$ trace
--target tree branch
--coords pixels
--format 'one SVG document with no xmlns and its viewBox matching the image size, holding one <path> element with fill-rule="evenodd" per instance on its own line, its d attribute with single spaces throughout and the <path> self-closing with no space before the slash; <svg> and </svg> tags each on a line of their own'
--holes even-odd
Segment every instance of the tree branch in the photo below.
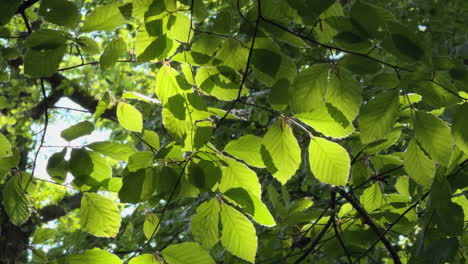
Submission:
<svg viewBox="0 0 468 264">
<path fill-rule="evenodd" d="M 41 102 L 31 109 L 31 117 L 36 120 L 39 119 L 47 106 L 52 107 L 56 103 L 63 97 L 67 97 L 82 107 L 91 112 L 94 112 L 98 103 L 95 97 L 88 94 L 84 92 L 78 84 L 68 79 L 62 75 L 57 73 L 48 78 L 43 78 L 50 84 L 51 92 L 47 99 Z M 115 118 L 116 106 L 111 109 L 106 110 L 103 116 L 113 118 Z M 60 87 L 65 85 L 69 85 L 73 87 L 73 93 L 70 95 L 65 95 L 64 90 Z"/>
<path fill-rule="evenodd" d="M 368 224 L 377 236 L 378 238 L 384 245 L 390 254 L 395 264 L 400 264 L 402 263 L 397 253 L 393 248 L 391 244 L 387 239 L 384 232 L 380 228 L 372 219 L 364 208 L 350 195 L 343 189 L 339 188 L 336 188 L 336 191 L 350 203 L 353 207 L 363 218 L 366 224 Z"/>
<path fill-rule="evenodd" d="M 37 213 L 41 218 L 44 223 L 54 220 L 66 215 L 67 213 L 76 209 L 80 207 L 81 203 L 81 199 L 83 195 L 82 193 L 77 193 L 70 196 L 66 196 L 56 204 L 48 205 L 40 209 Z"/>
<path fill-rule="evenodd" d="M 328 221 L 321 231 L 312 243 L 310 247 L 305 250 L 304 254 L 299 257 L 294 263 L 294 264 L 298 264 L 307 258 L 309 254 L 313 252 L 315 248 L 322 238 L 326 233 L 334 221 L 334 218 L 330 216 L 329 220 Z M 336 193 L 333 189 L 331 193 L 330 204 L 330 208 L 335 208 L 336 197 Z"/>
</svg>

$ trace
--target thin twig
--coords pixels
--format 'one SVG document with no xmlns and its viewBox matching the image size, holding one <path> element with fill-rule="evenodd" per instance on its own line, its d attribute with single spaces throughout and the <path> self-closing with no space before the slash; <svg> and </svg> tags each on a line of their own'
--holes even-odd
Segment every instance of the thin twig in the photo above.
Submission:
<svg viewBox="0 0 468 264">
<path fill-rule="evenodd" d="M 183 166 L 176 183 L 170 195 L 167 200 L 166 204 L 163 209 L 161 213 L 161 215 L 158 222 L 151 235 L 148 239 L 145 244 L 133 252 L 133 255 L 128 258 L 128 259 L 124 261 L 124 264 L 129 262 L 132 259 L 139 253 L 147 246 L 148 246 L 150 242 L 156 233 L 156 232 L 159 228 L 160 225 L 163 220 L 165 213 L 166 213 L 170 203 L 171 203 L 177 189 L 180 183 L 183 176 L 188 163 L 186 159 L 185 161 L 186 162 Z"/>
<path fill-rule="evenodd" d="M 352 264 L 352 261 L 351 256 L 345 245 L 344 241 L 342 239 L 337 226 L 336 220 L 336 203 L 333 203 L 332 206 L 334 206 L 330 209 L 332 209 L 332 215 L 330 216 L 333 220 L 333 228 L 338 241 L 342 248 L 347 258 L 349 263 Z M 332 192 L 333 193 L 334 193 L 333 189 Z"/>
<path fill-rule="evenodd" d="M 225 112 L 224 116 L 220 119 L 218 123 L 218 128 L 220 125 L 233 109 L 235 105 L 239 102 L 242 92 L 244 84 L 246 80 L 250 67 L 251 62 L 253 55 L 254 48 L 257 35 L 259 29 L 259 25 L 261 16 L 261 7 L 260 0 L 257 0 L 258 10 L 258 15 L 256 20 L 255 25 L 254 31 L 250 47 L 246 64 L 242 77 L 242 78 L 238 91 L 237 97 L 226 112 Z"/>
<path fill-rule="evenodd" d="M 310 247 L 305 250 L 303 255 L 300 256 L 294 263 L 294 264 L 298 264 L 307 258 L 309 254 L 313 252 L 315 248 L 322 238 L 327 232 L 330 227 L 334 221 L 335 220 L 331 217 L 330 217 L 323 229 L 320 232 L 312 243 Z M 330 207 L 333 208 L 335 207 L 336 197 L 336 192 L 332 190 L 331 194 L 330 203 Z"/>
</svg>

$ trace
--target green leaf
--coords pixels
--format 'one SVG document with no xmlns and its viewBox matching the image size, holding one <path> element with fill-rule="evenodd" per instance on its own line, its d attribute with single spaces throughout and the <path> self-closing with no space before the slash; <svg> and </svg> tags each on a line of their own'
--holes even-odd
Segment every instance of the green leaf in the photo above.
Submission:
<svg viewBox="0 0 468 264">
<path fill-rule="evenodd" d="M 278 54 L 270 50 L 266 49 L 254 49 L 252 56 L 252 67 L 257 70 L 271 77 L 275 77 L 279 71 L 282 59 L 281 55 Z"/>
<path fill-rule="evenodd" d="M 398 91 L 391 91 L 393 92 L 382 93 L 368 102 L 362 109 L 358 119 L 360 131 L 360 136 L 362 144 L 367 144 L 381 139 L 390 133 L 396 121 L 398 110 L 399 112 L 399 102 Z"/>
<path fill-rule="evenodd" d="M 13 155 L 12 148 L 11 144 L 10 143 L 6 137 L 1 132 L 0 135 L 0 158 L 9 157 Z"/>
<path fill-rule="evenodd" d="M 292 131 L 291 127 L 283 121 L 281 120 L 272 125 L 264 136 L 262 143 L 265 149 L 262 153 L 263 159 L 268 169 L 278 181 L 279 180 L 283 185 L 295 174 L 301 163 L 301 149 Z"/>
<path fill-rule="evenodd" d="M 309 147 L 309 158 L 310 168 L 315 177 L 322 182 L 333 185 L 342 186 L 346 185 L 348 179 L 350 168 L 350 159 L 346 150 L 338 144 L 322 138 L 314 137 L 311 141 Z"/>
<path fill-rule="evenodd" d="M 144 130 L 143 135 L 143 139 L 146 146 L 147 144 L 149 148 L 159 150 L 160 148 L 160 140 L 159 136 L 156 132 L 149 130 Z"/>
<path fill-rule="evenodd" d="M 463 101 L 455 95 L 459 92 L 457 90 L 449 80 L 436 78 L 435 82 L 429 81 L 418 81 L 411 84 L 414 86 L 414 91 L 423 96 L 424 100 L 426 103 L 435 107 L 445 107 L 454 105 Z"/>
<path fill-rule="evenodd" d="M 420 147 L 416 141 L 417 140 L 412 139 L 408 145 L 404 157 L 404 168 L 408 174 L 409 177 L 419 184 L 428 189 L 431 185 L 435 175 L 435 166 L 434 162 L 428 157 Z"/>
<path fill-rule="evenodd" d="M 177 40 L 181 42 L 190 42 L 190 41 L 194 34 L 191 30 L 191 22 L 190 18 L 181 12 L 176 12 L 171 15 L 167 17 L 166 31 L 169 38 Z"/>
<path fill-rule="evenodd" d="M 217 58 L 223 61 L 223 65 L 227 66 L 235 70 L 240 70 L 245 67 L 248 55 L 248 49 L 241 45 L 239 41 L 231 39 L 226 39 L 223 44 L 221 49 L 217 53 Z"/>
<path fill-rule="evenodd" d="M 114 142 L 102 141 L 103 142 L 98 142 L 92 143 L 86 146 L 87 147 L 93 150 L 111 158 L 117 160 L 126 162 L 130 156 L 136 152 L 135 148 L 132 145 L 128 144 L 123 144 Z"/>
<path fill-rule="evenodd" d="M 7 170 L 17 167 L 18 167 L 20 160 L 20 154 L 18 150 L 16 148 L 12 150 L 12 156 L 0 158 L 0 169 Z"/>
<path fill-rule="evenodd" d="M 396 33 L 391 35 L 393 42 L 393 43 L 400 53 L 414 60 L 418 60 L 424 55 L 424 51 L 420 46 L 407 36 L 400 34 Z"/>
<path fill-rule="evenodd" d="M 365 57 L 354 55 L 349 54 L 344 56 L 340 59 L 339 64 L 341 66 L 351 71 L 356 74 L 361 75 L 370 74 L 374 74 L 378 72 L 382 69 L 382 65 L 379 63 Z"/>
<path fill-rule="evenodd" d="M 407 61 L 414 61 L 422 59 L 426 52 L 420 42 L 421 37 L 416 34 L 415 35 L 415 31 L 409 29 L 405 26 L 401 24 L 394 22 L 388 22 L 388 29 L 391 33 L 389 38 L 384 39 L 382 44 L 383 48 L 394 55 L 398 58 Z"/>
<path fill-rule="evenodd" d="M 186 242 L 178 244 L 169 246 L 162 251 L 162 254 L 165 260 L 170 264 L 184 264 L 188 263 L 211 264 L 215 264 L 214 260 L 211 257 L 207 251 L 202 248 L 199 244 L 192 242 Z"/>
<path fill-rule="evenodd" d="M 455 118 L 452 125 L 451 132 L 456 144 L 464 153 L 468 155 L 468 121 L 467 123 L 466 119 L 468 116 L 468 103 L 465 103 L 460 106 L 459 107 L 456 113 Z"/>
<path fill-rule="evenodd" d="M 67 40 L 71 37 L 69 34 L 63 31 L 47 29 L 40 29 L 35 31 L 28 36 L 24 43 L 27 48 L 31 48 L 36 50 L 40 50 L 55 49 L 67 44 Z"/>
<path fill-rule="evenodd" d="M 277 225 L 273 217 L 266 206 L 260 198 L 241 188 L 235 188 L 231 189 L 224 193 L 224 197 L 227 198 L 236 205 L 241 207 L 244 211 L 244 212 L 248 214 L 258 223 L 265 226 L 271 227 Z"/>
<path fill-rule="evenodd" d="M 221 177 L 221 169 L 210 161 L 202 160 L 194 161 L 192 160 L 188 167 L 187 176 L 190 183 L 196 187 L 203 191 L 210 191 L 213 187 L 219 180 Z"/>
<path fill-rule="evenodd" d="M 201 204 L 197 209 L 191 220 L 191 232 L 195 240 L 201 244 L 203 248 L 208 250 L 212 248 L 219 240 L 219 232 L 218 228 L 219 222 L 220 205 L 216 199 L 212 199 Z"/>
<path fill-rule="evenodd" d="M 110 92 L 108 91 L 106 91 L 99 101 L 96 107 L 93 117 L 94 121 L 96 121 L 101 115 L 105 113 L 105 112 L 110 106 L 113 101 L 113 99 Z"/>
<path fill-rule="evenodd" d="M 288 107 L 289 101 L 289 92 L 291 84 L 289 80 L 285 79 L 282 79 L 278 81 L 271 87 L 271 91 L 268 95 L 268 100 L 272 108 L 279 111 L 283 111 Z"/>
<path fill-rule="evenodd" d="M 143 254 L 133 258 L 129 261 L 129 264 L 165 264 L 157 259 L 155 257 L 153 254 Z"/>
<path fill-rule="evenodd" d="M 429 245 L 425 246 L 423 250 L 416 256 L 414 256 L 410 259 L 413 260 L 414 258 L 414 263 L 419 264 L 434 264 L 455 263 L 451 261 L 456 255 L 459 248 L 459 243 L 456 237 L 450 238 L 441 238 L 437 240 L 428 241 Z"/>
<path fill-rule="evenodd" d="M 119 192 L 119 198 L 121 202 L 128 203 L 137 203 L 149 200 L 153 194 L 156 190 L 157 186 L 156 172 L 152 167 L 147 169 L 141 169 L 135 172 L 131 172 L 123 176 L 123 180 L 122 187 Z"/>
<path fill-rule="evenodd" d="M 203 67 L 199 68 L 196 74 L 195 81 L 203 92 L 207 94 L 215 97 L 221 100 L 227 101 L 236 100 L 239 91 L 240 79 L 239 74 L 230 68 L 226 67 L 213 67 Z M 243 89 L 242 95 L 247 93 L 249 89 Z"/>
<path fill-rule="evenodd" d="M 158 100 L 145 95 L 141 94 L 137 92 L 129 91 L 127 91 L 122 94 L 122 98 L 127 99 L 134 99 L 148 103 L 153 103 L 160 104 L 162 103 Z"/>
<path fill-rule="evenodd" d="M 67 45 L 63 45 L 56 48 L 52 49 L 41 50 L 29 49 L 26 53 L 24 57 L 24 72 L 32 77 L 49 77 L 55 73 L 58 69 L 64 55 L 67 49 Z"/>
<path fill-rule="evenodd" d="M 152 0 L 135 0 L 133 1 L 132 2 L 133 6 L 132 15 L 134 17 L 140 19 L 144 18 L 145 13 L 146 13 L 153 2 Z"/>
<path fill-rule="evenodd" d="M 86 19 L 80 32 L 89 32 L 99 30 L 114 30 L 115 28 L 120 26 L 126 22 L 125 18 L 122 14 L 117 4 L 107 4 L 109 5 L 100 6 L 95 9 Z"/>
<path fill-rule="evenodd" d="M 78 149 L 74 148 L 75 149 L 72 149 L 69 161 L 69 171 L 76 177 L 84 176 L 88 176 L 93 172 L 94 168 L 93 162 L 87 150 L 83 148 Z"/>
<path fill-rule="evenodd" d="M 386 203 L 386 200 L 380 188 L 378 183 L 375 183 L 366 189 L 365 189 L 360 199 L 361 204 L 363 205 L 367 212 L 371 213 L 373 211 L 380 208 L 381 207 Z"/>
<path fill-rule="evenodd" d="M 451 202 L 447 202 L 442 208 L 438 209 L 434 215 L 434 222 L 437 226 L 438 231 L 442 234 L 446 236 L 458 236 L 464 234 L 464 212 L 461 206 L 455 203 Z"/>
<path fill-rule="evenodd" d="M 378 36 L 379 30 L 385 30 L 386 26 L 385 20 L 394 20 L 393 15 L 388 11 L 384 9 L 379 7 L 362 1 L 358 1 L 353 5 L 351 9 L 350 14 L 352 20 L 362 31 L 371 36 Z"/>
<path fill-rule="evenodd" d="M 327 86 L 323 89 L 324 94 L 324 98 L 327 103 L 329 103 L 342 113 L 344 117 L 340 122 L 347 122 L 351 123 L 355 118 L 359 112 L 362 101 L 361 93 L 362 85 L 357 81 L 353 75 L 342 69 L 338 68 L 333 70 L 330 75 L 329 80 L 327 76 Z M 325 76 L 321 76 L 322 78 Z"/>
<path fill-rule="evenodd" d="M 129 157 L 129 161 L 128 162 L 127 167 L 130 172 L 133 172 L 143 168 L 147 168 L 152 166 L 153 165 L 154 153 L 150 151 L 141 151 L 135 153 Z"/>
<path fill-rule="evenodd" d="M 346 120 L 340 117 L 341 112 L 340 112 L 329 104 L 326 105 L 322 104 L 309 112 L 305 112 L 295 115 L 299 119 L 306 124 L 310 126 L 315 130 L 327 136 L 335 138 L 343 138 L 349 136 L 355 129 L 353 125 Z"/>
<path fill-rule="evenodd" d="M 431 158 L 436 161 L 445 166 L 447 166 L 449 162 L 453 145 L 453 139 L 451 135 L 450 130 L 446 123 L 435 116 L 431 114 L 419 111 L 416 111 L 414 118 L 414 123 L 415 137 L 417 141 L 421 146 L 424 151 L 428 153 Z"/>
<path fill-rule="evenodd" d="M 264 168 L 265 166 L 260 153 L 262 144 L 262 138 L 252 135 L 248 134 L 235 140 L 230 141 L 225 147 L 224 151 L 236 158 L 242 160 L 251 166 L 260 168 Z"/>
<path fill-rule="evenodd" d="M 119 192 L 122 187 L 122 178 L 112 177 L 114 178 L 108 178 L 103 180 L 100 184 L 102 186 L 100 186 L 102 190 L 112 192 Z"/>
<path fill-rule="evenodd" d="M 143 123 L 142 114 L 135 107 L 131 105 L 126 103 L 120 102 L 117 106 L 117 118 L 121 126 L 130 131 L 138 132 L 142 132 L 143 128 Z"/>
<path fill-rule="evenodd" d="M 35 231 L 33 237 L 33 244 L 41 244 L 54 237 L 56 232 L 56 230 L 51 228 L 40 228 Z"/>
<path fill-rule="evenodd" d="M 96 152 L 88 151 L 83 148 L 81 149 L 73 149 L 71 153 L 71 157 L 69 163 L 69 169 L 75 178 L 72 184 L 76 187 L 82 191 L 86 191 L 97 188 L 101 185 L 101 182 L 112 177 L 112 169 L 106 160 L 97 153 Z"/>
<path fill-rule="evenodd" d="M 83 229 L 95 236 L 100 237 L 115 237 L 118 233 L 121 221 L 121 218 L 119 210 L 114 202 L 96 193 L 85 193 L 81 201 L 80 216 L 80 223 Z"/>
<path fill-rule="evenodd" d="M 100 52 L 100 48 L 98 43 L 94 40 L 88 37 L 79 37 L 77 40 L 77 44 L 79 45 L 80 49 L 89 55 L 94 55 L 99 53 Z"/>
<path fill-rule="evenodd" d="M 34 190 L 35 184 L 30 174 L 24 173 L 14 175 L 4 186 L 2 193 L 2 204 L 12 223 L 18 226 L 22 225 L 31 216 L 30 202 L 27 198 L 27 193 L 32 194 L 30 193 Z"/>
<path fill-rule="evenodd" d="M 156 214 L 150 214 L 145 220 L 143 226 L 143 231 L 147 239 L 150 240 L 155 237 L 160 227 L 159 219 Z"/>
<path fill-rule="evenodd" d="M 3 6 L 0 10 L 0 26 L 3 25 L 7 24 L 13 16 L 17 13 L 18 9 L 22 2 L 18 0 L 0 0 L 0 6 Z"/>
<path fill-rule="evenodd" d="M 127 48 L 123 38 L 119 37 L 116 37 L 109 43 L 107 45 L 104 50 L 104 51 L 100 57 L 100 66 L 102 70 L 105 70 L 113 66 L 124 53 L 126 52 Z"/>
<path fill-rule="evenodd" d="M 254 226 L 245 216 L 235 209 L 227 204 L 223 204 L 221 207 L 221 218 L 222 230 L 221 243 L 229 252 L 236 256 L 254 264 L 257 250 L 257 238 Z"/>
<path fill-rule="evenodd" d="M 90 135 L 94 130 L 94 124 L 88 121 L 83 121 L 81 122 L 76 124 L 66 129 L 61 132 L 61 137 L 67 141 L 71 141 L 75 139 L 86 135 Z"/>
<path fill-rule="evenodd" d="M 60 183 L 64 182 L 65 179 L 68 172 L 68 163 L 65 159 L 65 156 L 67 152 L 67 148 L 65 148 L 60 152 L 55 153 L 49 158 L 46 169 L 51 178 Z"/>
<path fill-rule="evenodd" d="M 175 53 L 180 44 L 177 42 L 169 38 L 165 35 L 151 36 L 143 26 L 141 29 L 137 31 L 135 47 L 138 61 L 143 62 L 150 61 L 154 59 L 163 59 Z"/>
<path fill-rule="evenodd" d="M 39 14 L 44 17 L 46 21 L 59 25 L 64 26 L 71 28 L 75 27 L 79 19 L 79 11 L 77 7 L 74 3 L 64 0 L 43 0 L 40 7 Z"/>
<path fill-rule="evenodd" d="M 222 168 L 222 175 L 219 186 L 220 191 L 224 192 L 230 189 L 239 187 L 249 191 L 253 193 L 254 195 L 259 196 L 261 195 L 261 187 L 259 181 L 255 172 L 250 169 L 245 165 L 233 159 L 226 157 L 224 160 L 228 166 Z"/>
<path fill-rule="evenodd" d="M 115 255 L 101 249 L 97 248 L 87 250 L 82 253 L 71 255 L 65 257 L 58 260 L 64 260 L 63 263 L 72 264 L 92 264 L 96 263 L 117 264 L 122 264 L 122 261 Z"/>
</svg>

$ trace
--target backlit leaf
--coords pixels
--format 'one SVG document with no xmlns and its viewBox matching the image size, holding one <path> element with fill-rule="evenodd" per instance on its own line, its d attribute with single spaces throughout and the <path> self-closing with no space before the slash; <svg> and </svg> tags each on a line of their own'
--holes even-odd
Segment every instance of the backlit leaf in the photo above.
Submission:
<svg viewBox="0 0 468 264">
<path fill-rule="evenodd" d="M 322 138 L 314 137 L 309 144 L 309 158 L 310 168 L 315 177 L 322 182 L 333 185 L 344 186 L 347 182 L 350 169 L 350 159 L 346 150 L 338 144 Z"/>
</svg>

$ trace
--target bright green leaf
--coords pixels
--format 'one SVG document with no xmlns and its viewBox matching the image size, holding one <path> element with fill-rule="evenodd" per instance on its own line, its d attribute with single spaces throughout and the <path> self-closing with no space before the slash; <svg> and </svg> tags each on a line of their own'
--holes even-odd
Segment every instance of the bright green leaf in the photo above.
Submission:
<svg viewBox="0 0 468 264">
<path fill-rule="evenodd" d="M 126 52 L 127 48 L 123 38 L 119 37 L 116 37 L 109 43 L 107 45 L 104 50 L 104 51 L 100 57 L 100 65 L 101 69 L 105 70 L 113 66 L 124 53 Z"/>
<path fill-rule="evenodd" d="M 347 182 L 350 169 L 350 159 L 346 150 L 338 144 L 322 138 L 314 137 L 311 141 L 309 147 L 309 158 L 310 168 L 315 177 L 322 182 L 333 185 L 344 186 Z"/>
<path fill-rule="evenodd" d="M 399 102 L 398 91 L 394 91 L 381 94 L 369 101 L 362 109 L 359 118 L 360 137 L 363 144 L 367 144 L 384 138 L 389 133 L 390 133 L 396 121 L 397 114 L 399 109 Z"/>
<path fill-rule="evenodd" d="M 186 242 L 178 244 L 171 245 L 166 248 L 161 252 L 165 260 L 170 264 L 184 264 L 188 263 L 211 264 L 215 264 L 214 260 L 211 257 L 207 251 L 202 248 L 199 244 L 192 242 Z"/>
<path fill-rule="evenodd" d="M 301 162 L 301 150 L 296 138 L 295 137 L 290 126 L 282 121 L 278 121 L 269 128 L 263 139 L 262 143 L 265 149 L 262 153 L 263 159 L 268 169 L 273 175 L 278 180 L 284 185 L 295 173 L 299 167 Z"/>
<path fill-rule="evenodd" d="M 237 139 L 231 141 L 225 146 L 224 151 L 236 158 L 240 159 L 244 161 L 249 165 L 255 167 L 262 168 L 266 167 L 263 161 L 260 153 L 262 144 L 262 139 L 256 136 L 248 134 Z"/>
<path fill-rule="evenodd" d="M 160 221 L 156 214 L 150 214 L 145 220 L 143 226 L 143 231 L 147 239 L 150 240 L 155 237 L 160 227 Z"/>
<path fill-rule="evenodd" d="M 239 187 L 252 192 L 255 196 L 260 196 L 261 192 L 261 187 L 259 181 L 255 172 L 250 169 L 245 165 L 233 159 L 225 157 L 224 161 L 229 165 L 222 168 L 222 175 L 221 180 L 219 186 L 220 191 L 224 192 L 230 189 Z"/>
<path fill-rule="evenodd" d="M 191 231 L 194 239 L 202 245 L 202 247 L 208 250 L 214 246 L 219 240 L 219 232 L 218 228 L 219 222 L 220 205 L 216 199 L 212 199 L 201 204 L 197 209 L 191 220 Z"/>
<path fill-rule="evenodd" d="M 459 107 L 452 125 L 451 132 L 457 146 L 466 154 L 468 154 L 468 124 L 467 120 L 468 114 L 468 103 L 465 103 Z"/>
<path fill-rule="evenodd" d="M 81 32 L 89 32 L 99 30 L 112 30 L 126 22 L 125 18 L 122 14 L 117 4 L 110 4 L 106 5 L 97 7 L 85 20 Z"/>
<path fill-rule="evenodd" d="M 37 229 L 34 233 L 33 240 L 33 244 L 41 244 L 54 237 L 56 230 L 51 228 L 39 228 L 41 229 Z"/>
<path fill-rule="evenodd" d="M 409 177 L 419 184 L 428 189 L 431 185 L 435 175 L 435 166 L 434 162 L 428 157 L 420 147 L 417 142 L 413 138 L 409 143 L 406 151 L 404 157 L 404 167 Z"/>
<path fill-rule="evenodd" d="M 131 105 L 126 103 L 120 102 L 117 106 L 117 118 L 121 126 L 130 131 L 138 132 L 142 132 L 143 127 L 143 123 L 142 114 L 135 107 Z"/>
<path fill-rule="evenodd" d="M 115 237 L 118 233 L 121 221 L 121 218 L 119 210 L 114 202 L 96 193 L 85 193 L 81 201 L 80 218 L 80 223 L 83 229 L 95 236 L 100 237 Z"/>
<path fill-rule="evenodd" d="M 224 193 L 224 198 L 229 198 L 230 201 L 239 206 L 244 210 L 244 212 L 248 214 L 258 223 L 265 226 L 271 227 L 277 225 L 273 217 L 266 206 L 261 200 L 260 198 L 241 188 L 235 188 L 231 189 Z"/>
<path fill-rule="evenodd" d="M 450 132 L 450 129 L 445 122 L 433 115 L 425 112 L 417 111 L 414 116 L 414 123 L 415 137 L 417 141 L 421 146 L 424 151 L 428 153 L 431 158 L 445 166 L 448 165 L 453 147 L 453 139 Z"/>
<path fill-rule="evenodd" d="M 93 248 L 94 249 L 89 249 L 81 253 L 67 256 L 58 260 L 64 260 L 64 263 L 71 264 L 92 264 L 96 263 L 117 264 L 122 264 L 122 261 L 115 255 L 101 249 Z M 63 262 L 58 262 L 61 263 Z"/>
<path fill-rule="evenodd" d="M 143 254 L 133 258 L 129 261 L 129 264 L 165 264 L 157 259 L 155 257 L 153 254 Z"/>
<path fill-rule="evenodd" d="M 13 154 L 12 149 L 12 147 L 8 139 L 1 133 L 0 134 L 0 158 L 8 157 L 12 155 Z"/>
<path fill-rule="evenodd" d="M 221 208 L 221 218 L 222 230 L 221 243 L 229 252 L 236 256 L 254 264 L 257 250 L 257 238 L 254 226 L 245 216 L 235 209 L 227 204 L 223 204 Z"/>
<path fill-rule="evenodd" d="M 305 112 L 295 115 L 299 119 L 306 124 L 310 126 L 315 130 L 327 136 L 337 138 L 341 138 L 346 137 L 352 133 L 355 129 L 353 125 L 349 122 L 339 118 L 337 119 L 335 118 L 339 113 L 336 108 L 332 107 L 328 104 L 327 106 L 322 104 L 309 112 Z"/>
<path fill-rule="evenodd" d="M 102 141 L 103 142 L 98 142 L 92 143 L 86 146 L 87 147 L 93 150 L 111 158 L 116 160 L 123 161 L 127 161 L 129 157 L 130 156 L 136 152 L 135 148 L 132 145 L 128 144 L 123 144 L 114 142 Z"/>
<path fill-rule="evenodd" d="M 12 223 L 18 226 L 22 225 L 29 218 L 31 214 L 31 210 L 30 208 L 31 204 L 27 197 L 26 193 L 30 194 L 34 190 L 35 184 L 30 174 L 22 173 L 13 176 L 4 186 L 2 192 L 2 204 Z"/>
</svg>

